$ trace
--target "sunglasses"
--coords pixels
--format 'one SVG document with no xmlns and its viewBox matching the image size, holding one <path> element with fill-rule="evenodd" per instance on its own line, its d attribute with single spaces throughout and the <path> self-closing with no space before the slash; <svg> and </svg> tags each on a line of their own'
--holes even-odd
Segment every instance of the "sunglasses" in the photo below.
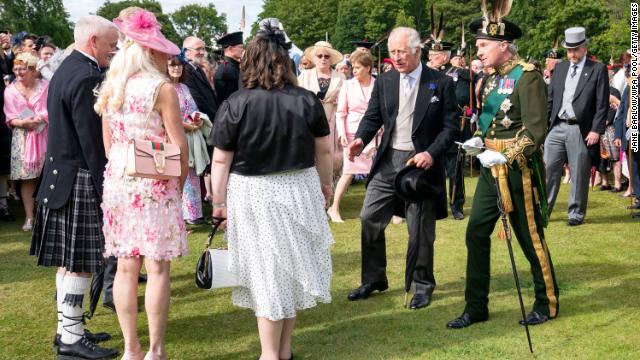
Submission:
<svg viewBox="0 0 640 360">
<path fill-rule="evenodd" d="M 326 54 L 319 54 L 315 56 L 319 59 L 323 59 L 323 58 L 327 60 L 328 60 L 332 57 L 330 55 Z"/>
</svg>

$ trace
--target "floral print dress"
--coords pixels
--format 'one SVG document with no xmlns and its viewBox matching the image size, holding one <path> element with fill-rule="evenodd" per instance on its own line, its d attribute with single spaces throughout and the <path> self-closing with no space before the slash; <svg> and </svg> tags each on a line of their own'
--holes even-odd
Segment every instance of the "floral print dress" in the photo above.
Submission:
<svg viewBox="0 0 640 360">
<path fill-rule="evenodd" d="M 161 84 L 168 79 L 139 74 L 129 79 L 126 86 L 123 106 L 120 111 L 107 114 L 111 136 L 111 146 L 104 176 L 103 200 L 102 207 L 104 216 L 105 256 L 127 257 L 142 256 L 155 260 L 169 260 L 187 253 L 186 230 L 182 214 L 182 202 L 178 179 L 158 180 L 128 176 L 126 172 L 127 148 L 129 139 L 142 138 L 153 141 L 164 141 L 165 133 L 161 117 L 153 108 L 154 95 Z"/>
<path fill-rule="evenodd" d="M 189 167 L 189 171 L 186 178 L 182 195 L 183 199 L 182 203 L 183 215 L 185 220 L 195 221 L 196 220 L 203 217 L 200 183 L 200 179 L 194 167 Z M 174 84 L 179 100 L 180 110 L 183 122 L 188 123 L 191 121 L 189 116 L 195 111 L 199 111 L 192 96 L 187 86 L 181 83 Z"/>
</svg>

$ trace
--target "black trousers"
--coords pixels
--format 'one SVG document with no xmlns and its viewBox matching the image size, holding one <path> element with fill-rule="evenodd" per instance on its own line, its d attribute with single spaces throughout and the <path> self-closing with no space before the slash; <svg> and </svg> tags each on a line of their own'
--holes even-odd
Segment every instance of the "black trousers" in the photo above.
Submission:
<svg viewBox="0 0 640 360">
<path fill-rule="evenodd" d="M 395 205 L 400 200 L 396 197 L 393 184 L 395 176 L 405 165 L 406 162 L 414 153 L 389 149 L 385 153 L 378 169 L 368 185 L 363 207 L 360 214 L 361 220 L 362 271 L 361 276 L 362 283 L 387 281 L 386 272 L 386 241 L 384 232 L 394 213 Z M 418 249 L 417 259 L 413 275 L 413 282 L 421 291 L 431 295 L 436 284 L 433 272 L 433 259 L 435 235 L 435 205 L 431 200 L 418 203 L 406 203 L 405 208 L 409 237 L 408 244 L 409 248 Z"/>
<path fill-rule="evenodd" d="M 105 271 L 104 271 L 103 294 L 103 303 L 113 303 L 113 286 L 114 280 L 117 270 L 117 261 L 118 263 L 117 257 L 109 257 L 106 261 Z"/>
<path fill-rule="evenodd" d="M 449 184 L 448 193 L 449 196 L 448 200 L 452 211 L 455 210 L 462 212 L 465 201 L 464 174 L 464 161 L 463 161 L 459 170 L 456 175 L 457 152 L 447 152 L 445 155 L 447 176 Z M 451 201 L 452 193 L 453 195 L 453 201 Z M 455 189 L 454 188 L 453 184 L 456 184 Z"/>
</svg>

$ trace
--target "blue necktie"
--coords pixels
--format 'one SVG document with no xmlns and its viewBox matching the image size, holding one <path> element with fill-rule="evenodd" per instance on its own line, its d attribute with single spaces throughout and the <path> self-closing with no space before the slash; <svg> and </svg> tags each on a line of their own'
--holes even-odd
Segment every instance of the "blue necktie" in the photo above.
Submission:
<svg viewBox="0 0 640 360">
<path fill-rule="evenodd" d="M 572 66 L 572 71 L 570 75 L 572 79 L 573 78 L 574 78 L 577 72 L 578 65 L 576 64 Z"/>
</svg>

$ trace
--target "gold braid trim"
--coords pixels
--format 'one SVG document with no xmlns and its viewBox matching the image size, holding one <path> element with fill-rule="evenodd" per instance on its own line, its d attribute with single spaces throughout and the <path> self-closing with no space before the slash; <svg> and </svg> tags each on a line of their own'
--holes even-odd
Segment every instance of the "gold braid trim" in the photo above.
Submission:
<svg viewBox="0 0 640 360">
<path fill-rule="evenodd" d="M 513 165 L 513 162 L 516 161 L 520 168 L 526 167 L 527 160 L 524 155 L 524 151 L 526 147 L 531 146 L 535 146 L 535 144 L 529 137 L 525 136 L 518 136 L 522 131 L 527 128 L 523 128 L 516 136 L 517 140 L 510 146 L 505 149 L 503 153 L 507 159 L 507 161 L 510 166 Z"/>
</svg>

